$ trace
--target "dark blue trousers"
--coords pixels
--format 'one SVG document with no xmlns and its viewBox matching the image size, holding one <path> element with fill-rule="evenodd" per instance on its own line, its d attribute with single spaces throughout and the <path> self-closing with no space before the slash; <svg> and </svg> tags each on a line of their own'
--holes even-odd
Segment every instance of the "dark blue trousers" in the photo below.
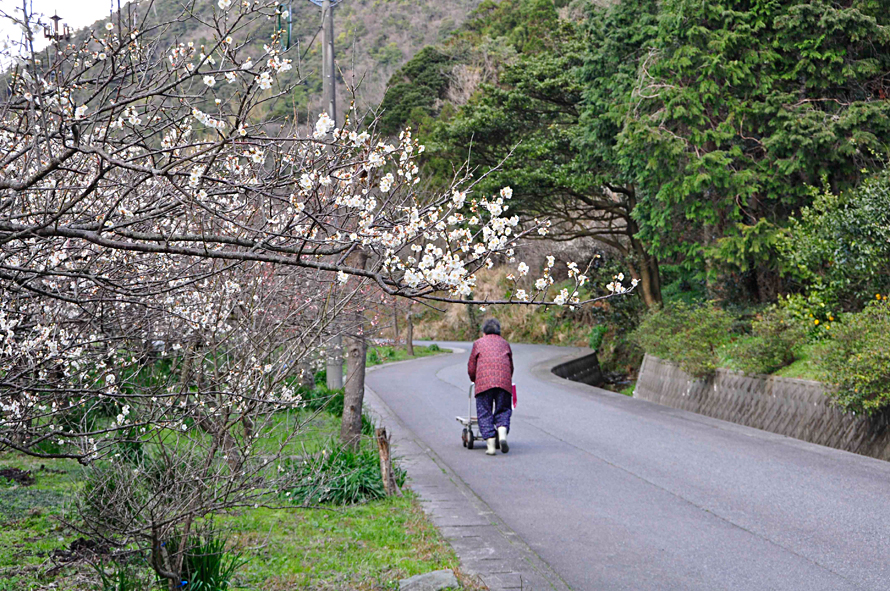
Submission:
<svg viewBox="0 0 890 591">
<path fill-rule="evenodd" d="M 500 388 L 493 388 L 476 395 L 478 425 L 481 437 L 485 439 L 496 437 L 497 433 L 496 428 L 501 426 L 506 427 L 509 433 L 510 421 L 512 413 L 512 394 Z"/>
</svg>

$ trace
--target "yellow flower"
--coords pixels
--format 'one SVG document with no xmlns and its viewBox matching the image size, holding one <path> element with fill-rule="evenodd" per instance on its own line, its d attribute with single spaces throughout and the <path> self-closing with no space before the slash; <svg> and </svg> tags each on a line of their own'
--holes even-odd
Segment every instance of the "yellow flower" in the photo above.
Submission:
<svg viewBox="0 0 890 591">
<path fill-rule="evenodd" d="M 828 321 L 833 321 L 834 319 L 835 318 L 831 315 L 829 315 L 828 319 L 830 320 Z"/>
<path fill-rule="evenodd" d="M 814 321 L 815 325 L 818 325 L 820 321 L 817 319 Z"/>
<path fill-rule="evenodd" d="M 881 298 L 881 294 L 876 294 L 876 299 L 880 300 Z"/>
</svg>

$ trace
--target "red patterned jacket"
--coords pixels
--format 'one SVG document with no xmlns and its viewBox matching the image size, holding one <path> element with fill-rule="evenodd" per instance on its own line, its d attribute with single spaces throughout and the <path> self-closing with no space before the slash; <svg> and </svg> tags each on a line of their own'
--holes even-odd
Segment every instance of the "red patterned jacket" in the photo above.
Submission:
<svg viewBox="0 0 890 591">
<path fill-rule="evenodd" d="M 508 342 L 499 335 L 490 334 L 474 341 L 468 364 L 469 379 L 475 383 L 475 393 L 478 395 L 492 388 L 502 388 L 508 392 L 512 391 L 513 360 L 512 351 Z"/>
</svg>

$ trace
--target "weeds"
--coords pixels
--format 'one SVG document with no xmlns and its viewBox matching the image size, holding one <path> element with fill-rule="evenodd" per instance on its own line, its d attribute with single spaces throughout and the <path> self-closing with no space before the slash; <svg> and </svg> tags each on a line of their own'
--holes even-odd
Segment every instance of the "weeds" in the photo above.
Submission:
<svg viewBox="0 0 890 591">
<path fill-rule="evenodd" d="M 286 467 L 299 475 L 298 485 L 286 493 L 294 503 L 308 505 L 328 504 L 337 505 L 350 505 L 384 498 L 386 495 L 380 473 L 379 457 L 375 450 L 364 448 L 357 451 L 341 446 L 332 440 L 330 445 L 321 452 L 301 461 L 291 463 Z M 395 466 L 396 478 L 400 486 L 405 482 L 405 471 Z"/>
</svg>

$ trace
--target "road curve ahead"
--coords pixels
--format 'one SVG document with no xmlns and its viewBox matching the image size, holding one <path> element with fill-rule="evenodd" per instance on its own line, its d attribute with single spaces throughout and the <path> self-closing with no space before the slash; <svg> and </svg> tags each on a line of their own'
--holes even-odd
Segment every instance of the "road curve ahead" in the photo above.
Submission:
<svg viewBox="0 0 890 591">
<path fill-rule="evenodd" d="M 471 451 L 462 448 L 456 415 L 466 415 L 468 382 L 466 367 L 468 344 L 454 344 L 465 351 L 382 368 L 368 375 L 368 383 L 408 428 L 439 455 L 517 534 L 575 590 L 832 590 L 890 590 L 890 464 L 661 406 L 562 380 L 549 373 L 550 367 L 580 350 L 530 345 L 513 345 L 519 400 L 513 419 L 509 454 L 488 457 L 480 446 Z"/>
</svg>

